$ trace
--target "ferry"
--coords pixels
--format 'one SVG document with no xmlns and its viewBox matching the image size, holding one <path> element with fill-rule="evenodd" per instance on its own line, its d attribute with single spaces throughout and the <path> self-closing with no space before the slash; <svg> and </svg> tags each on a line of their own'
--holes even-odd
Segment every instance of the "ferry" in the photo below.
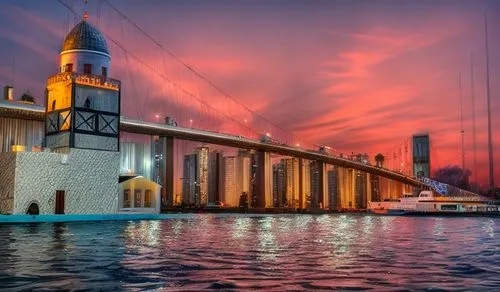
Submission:
<svg viewBox="0 0 500 292">
<path fill-rule="evenodd" d="M 474 215 L 500 215 L 500 206 L 499 202 L 495 202 L 482 199 L 479 195 L 471 196 L 445 196 L 435 192 L 424 190 L 416 196 L 412 194 L 403 194 L 402 198 L 379 202 L 368 202 L 368 211 L 375 214 L 392 215 L 463 215 L 467 214 Z"/>
</svg>

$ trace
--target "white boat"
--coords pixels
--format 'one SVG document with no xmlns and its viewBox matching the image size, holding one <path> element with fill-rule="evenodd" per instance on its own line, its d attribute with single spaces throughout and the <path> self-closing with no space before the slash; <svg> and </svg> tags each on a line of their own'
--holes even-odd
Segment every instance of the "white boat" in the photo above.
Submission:
<svg viewBox="0 0 500 292">
<path fill-rule="evenodd" d="M 399 199 L 393 199 L 388 201 L 378 202 L 368 202 L 368 211 L 375 214 L 398 215 L 413 215 L 434 214 L 438 215 L 451 214 L 496 214 L 500 215 L 500 206 L 498 202 L 483 200 L 479 195 L 471 196 L 444 196 L 432 191 L 421 191 L 417 197 L 412 194 L 405 194 Z"/>
</svg>

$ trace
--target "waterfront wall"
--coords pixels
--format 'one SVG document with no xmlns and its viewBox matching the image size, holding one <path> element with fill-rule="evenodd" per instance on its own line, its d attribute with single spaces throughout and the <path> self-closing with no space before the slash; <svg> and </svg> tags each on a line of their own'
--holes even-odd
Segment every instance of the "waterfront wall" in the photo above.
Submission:
<svg viewBox="0 0 500 292">
<path fill-rule="evenodd" d="M 31 203 L 37 203 L 41 214 L 55 214 L 56 191 L 61 190 L 65 192 L 64 214 L 103 214 L 116 213 L 118 208 L 118 199 L 119 185 L 118 181 L 120 157 L 118 152 L 101 151 L 77 149 L 71 149 L 70 154 L 64 154 L 45 152 L 2 153 L 0 161 L 4 161 L 4 157 L 16 155 L 4 164 L 8 167 L 3 169 L 1 173 L 15 173 L 15 181 L 13 189 L 14 199 L 12 211 L 5 213 L 25 214 Z M 7 182 L 11 177 L 6 177 Z M 14 165 L 10 161 L 14 159 Z"/>
<path fill-rule="evenodd" d="M 13 212 L 14 200 L 15 170 L 16 161 L 16 157 L 15 153 L 0 153 L 0 214 L 10 214 Z"/>
</svg>

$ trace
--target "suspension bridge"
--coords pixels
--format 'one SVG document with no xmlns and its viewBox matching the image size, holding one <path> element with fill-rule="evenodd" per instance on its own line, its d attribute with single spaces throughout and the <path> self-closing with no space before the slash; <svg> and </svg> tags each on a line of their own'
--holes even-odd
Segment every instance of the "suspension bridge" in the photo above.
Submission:
<svg viewBox="0 0 500 292">
<path fill-rule="evenodd" d="M 441 184 L 428 180 L 421 180 L 412 176 L 410 171 L 396 167 L 392 169 L 375 166 L 322 151 L 322 146 L 307 142 L 294 134 L 273 123 L 238 101 L 165 47 L 111 3 L 105 0 L 99 2 L 99 15 L 107 14 L 94 23 L 102 32 L 107 39 L 118 70 L 116 76 L 122 80 L 122 91 L 123 101 L 119 125 L 122 135 L 122 141 L 133 141 L 126 134 L 137 134 L 147 137 L 161 137 L 161 149 L 152 153 L 161 153 L 163 161 L 160 180 L 164 190 L 162 203 L 167 206 L 179 203 L 176 179 L 180 174 L 179 153 L 186 150 L 180 149 L 176 139 L 247 150 L 251 155 L 250 166 L 253 172 L 251 191 L 256 200 L 255 207 L 263 208 L 272 207 L 273 199 L 273 164 L 271 154 L 296 160 L 296 169 L 288 179 L 294 181 L 292 198 L 294 207 L 305 208 L 308 194 L 314 198 L 309 199 L 325 207 L 354 207 L 351 201 L 358 201 L 357 207 L 362 207 L 367 204 L 359 203 L 360 199 L 365 202 L 377 196 L 381 199 L 380 193 L 390 194 L 387 197 L 396 197 L 416 189 L 430 188 L 437 190 Z M 43 122 L 47 120 L 47 110 L 43 107 L 20 104 L 0 104 L 0 116 Z M 69 1 L 56 0 L 68 10 L 68 23 L 72 16 L 79 19 L 80 15 Z M 328 166 L 335 166 L 336 190 L 332 198 L 329 174 L 331 170 Z M 158 119 L 168 117 L 175 121 L 175 125 L 160 123 Z M 150 46 L 152 53 L 144 55 L 143 46 Z M 315 171 L 308 172 L 306 168 L 312 169 L 313 162 Z M 375 183 L 378 195 L 373 194 Z M 463 194 L 470 195 L 474 194 L 459 190 Z M 317 187 L 313 192 L 312 183 Z M 155 57 L 145 59 L 146 55 Z"/>
</svg>

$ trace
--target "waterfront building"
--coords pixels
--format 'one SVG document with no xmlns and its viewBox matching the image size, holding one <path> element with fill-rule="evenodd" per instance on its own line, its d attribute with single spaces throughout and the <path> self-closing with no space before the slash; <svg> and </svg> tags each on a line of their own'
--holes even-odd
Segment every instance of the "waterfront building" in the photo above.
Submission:
<svg viewBox="0 0 500 292">
<path fill-rule="evenodd" d="M 369 178 L 370 178 L 371 196 L 370 200 L 369 201 L 379 202 L 382 198 L 381 194 L 380 181 L 380 177 L 375 175 L 370 175 Z"/>
<path fill-rule="evenodd" d="M 320 181 L 319 174 L 320 176 L 320 171 L 319 166 L 320 168 L 321 164 L 313 160 L 310 164 L 310 182 L 311 180 L 310 189 L 310 196 L 307 201 L 309 202 L 308 206 L 306 207 L 315 207 L 319 206 L 320 202 L 320 197 L 322 197 L 322 194 L 320 194 Z"/>
<path fill-rule="evenodd" d="M 0 118 L 0 153 L 22 150 L 23 151 L 40 151 L 44 137 L 45 123 L 41 121 L 20 119 L 14 115 L 6 116 L 2 115 Z M 27 103 L 20 100 L 14 100 L 14 88 L 10 86 L 4 86 L 4 92 L 3 99 L 0 99 L 0 107 L 9 109 L 10 111 L 20 109 L 28 109 L 41 115 L 43 115 L 45 111 L 45 107 L 37 105 L 31 102 Z"/>
<path fill-rule="evenodd" d="M 224 157 L 223 160 L 224 167 L 222 177 L 223 175 L 223 200 L 224 204 L 231 206 L 239 206 L 239 202 L 240 196 L 244 193 L 248 194 L 250 190 L 250 157 L 246 155 L 244 156 L 236 156 Z"/>
<path fill-rule="evenodd" d="M 368 197 L 368 175 L 364 172 L 356 170 L 355 173 L 355 180 L 354 178 L 355 186 L 355 207 L 359 209 L 366 209 L 367 205 Z M 358 154 L 351 155 L 351 159 L 365 164 L 369 164 L 369 155 L 367 154 L 358 153 Z"/>
<path fill-rule="evenodd" d="M 132 173 L 149 179 L 153 177 L 153 181 L 159 184 L 162 181 L 158 180 L 159 181 L 155 180 L 155 177 L 160 175 L 154 173 L 153 175 L 151 174 L 152 170 L 160 170 L 151 167 L 151 147 L 148 143 L 136 142 L 125 142 L 121 141 L 120 144 L 120 174 L 123 175 L 131 174 Z"/>
<path fill-rule="evenodd" d="M 125 211 L 156 213 L 160 213 L 161 201 L 161 185 L 158 184 L 141 176 L 128 175 L 126 176 L 120 176 L 119 182 L 121 192 L 123 195 L 119 197 L 118 205 L 121 206 L 120 211 L 124 212 Z"/>
<path fill-rule="evenodd" d="M 217 151 L 209 152 L 208 171 L 208 203 L 214 204 L 221 200 L 222 196 L 222 188 L 223 182 L 222 178 L 223 159 L 223 155 L 222 151 Z"/>
<path fill-rule="evenodd" d="M 208 194 L 209 172 L 208 164 L 209 158 L 209 147 L 200 147 L 195 149 L 195 154 L 197 157 L 197 175 L 195 184 L 198 188 L 198 192 L 195 198 L 195 204 L 197 205 L 206 206 L 208 202 Z"/>
<path fill-rule="evenodd" d="M 295 158 L 288 158 L 286 159 L 282 159 L 283 170 L 284 184 L 284 199 L 283 204 L 287 207 L 298 208 L 299 188 L 299 159 Z"/>
<path fill-rule="evenodd" d="M 196 196 L 197 192 L 196 179 L 198 175 L 197 170 L 198 170 L 197 165 L 197 158 L 196 154 L 190 154 L 184 156 L 183 168 L 182 187 L 182 203 L 189 205 L 194 205 L 196 202 Z"/>
<path fill-rule="evenodd" d="M 327 174 L 328 186 L 329 207 L 332 211 L 338 209 L 339 205 L 338 188 L 338 170 L 337 166 L 332 168 L 334 169 L 328 170 Z"/>
<path fill-rule="evenodd" d="M 273 206 L 276 207 L 283 207 L 285 194 L 285 185 L 284 170 L 284 166 L 282 161 L 280 161 L 280 162 L 273 165 Z"/>
<path fill-rule="evenodd" d="M 200 147 L 195 149 L 193 153 L 184 156 L 182 186 L 182 202 L 188 205 L 203 206 L 208 205 L 209 179 L 209 147 Z"/>
<path fill-rule="evenodd" d="M 24 152 L 0 153 L 1 182 L 0 187 L 0 214 L 22 214 L 27 212 L 45 214 L 88 214 L 117 213 L 121 208 L 119 197 L 120 191 L 118 178 L 120 173 L 120 134 L 119 130 L 120 110 L 120 81 L 109 78 L 111 58 L 104 38 L 100 31 L 85 20 L 75 26 L 65 38 L 60 55 L 59 72 L 48 78 L 45 111 L 40 113 L 46 117 L 44 139 L 45 145 L 40 145 L 40 125 L 33 123 L 32 128 L 28 130 L 29 124 L 12 120 L 6 124 L 2 118 L 1 146 L 3 152 L 8 151 L 5 141 L 10 139 L 11 150 Z M 10 90 L 6 90 L 8 98 L 4 100 L 10 108 L 20 107 L 33 109 L 38 113 L 36 106 L 27 103 L 29 99 L 25 97 L 21 103 L 11 100 Z M 4 127 L 15 129 L 16 135 L 7 134 Z M 30 139 L 22 139 L 33 134 Z M 42 152 L 41 146 L 47 147 Z"/>
<path fill-rule="evenodd" d="M 413 175 L 418 178 L 423 177 L 430 178 L 430 140 L 428 134 L 417 134 L 412 136 L 413 146 L 412 156 L 413 160 Z"/>
<path fill-rule="evenodd" d="M 303 203 L 298 207 L 301 208 L 306 208 L 308 201 L 306 200 L 310 199 L 311 189 L 311 178 L 310 165 L 310 161 L 302 159 L 302 174 L 303 178 L 302 183 L 302 190 L 300 195 L 303 196 L 298 200 Z"/>
<path fill-rule="evenodd" d="M 262 208 L 269 208 L 274 206 L 273 197 L 273 172 L 271 156 L 269 152 L 254 151 L 251 155 L 251 186 L 253 202 L 254 206 Z"/>
</svg>

